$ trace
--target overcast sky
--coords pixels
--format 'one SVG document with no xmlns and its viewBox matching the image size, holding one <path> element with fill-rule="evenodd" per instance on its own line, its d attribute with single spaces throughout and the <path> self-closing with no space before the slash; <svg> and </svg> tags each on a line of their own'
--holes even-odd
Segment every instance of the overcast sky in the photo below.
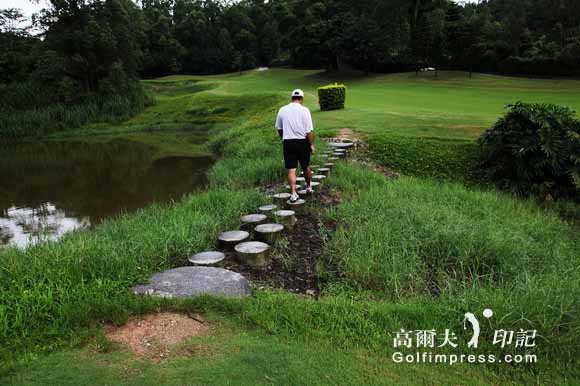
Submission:
<svg viewBox="0 0 580 386">
<path fill-rule="evenodd" d="M 34 13 L 37 12 L 44 7 L 46 3 L 45 0 L 41 0 L 38 4 L 36 1 L 24 0 L 0 0 L 0 9 L 12 8 L 16 8 L 21 9 L 26 16 L 29 16 Z"/>
</svg>

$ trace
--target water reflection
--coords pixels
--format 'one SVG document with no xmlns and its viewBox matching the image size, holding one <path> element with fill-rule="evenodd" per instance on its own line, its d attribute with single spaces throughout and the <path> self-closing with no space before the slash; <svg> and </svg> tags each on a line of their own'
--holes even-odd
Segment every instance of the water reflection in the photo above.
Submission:
<svg viewBox="0 0 580 386">
<path fill-rule="evenodd" d="M 90 219 L 86 217 L 81 218 L 67 217 L 65 212 L 56 208 L 52 203 L 46 203 L 37 208 L 22 208 L 12 207 L 7 209 L 0 218 L 0 244 L 8 244 L 23 248 L 30 244 L 45 240 L 56 240 L 66 233 L 78 229 L 90 226 Z"/>
<path fill-rule="evenodd" d="M 153 202 L 163 202 L 179 198 L 184 194 L 206 185 L 206 172 L 212 162 L 211 157 L 167 157 L 158 159 L 156 147 L 137 142 L 116 140 L 112 142 L 95 144 L 62 142 L 34 144 L 19 144 L 0 148 L 0 245 L 7 244 L 23 247 L 42 240 L 56 240 L 66 232 L 100 223 L 104 219 L 124 212 L 142 208 Z"/>
</svg>

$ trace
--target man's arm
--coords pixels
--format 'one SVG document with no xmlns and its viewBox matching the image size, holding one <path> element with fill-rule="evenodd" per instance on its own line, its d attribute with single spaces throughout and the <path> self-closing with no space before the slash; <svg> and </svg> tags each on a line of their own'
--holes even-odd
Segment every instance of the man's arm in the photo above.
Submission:
<svg viewBox="0 0 580 386">
<path fill-rule="evenodd" d="M 280 137 L 280 139 L 283 139 L 283 121 L 279 111 L 276 120 L 276 128 Z"/>
<path fill-rule="evenodd" d="M 310 111 L 308 109 L 307 120 L 307 129 L 309 130 L 307 134 L 307 138 L 310 144 L 310 148 L 311 154 L 315 153 L 314 137 L 313 128 L 313 123 Z"/>
<path fill-rule="evenodd" d="M 310 144 L 310 148 L 311 154 L 314 154 L 315 152 L 314 140 L 314 136 L 313 131 L 311 131 L 307 134 L 307 138 Z"/>
</svg>

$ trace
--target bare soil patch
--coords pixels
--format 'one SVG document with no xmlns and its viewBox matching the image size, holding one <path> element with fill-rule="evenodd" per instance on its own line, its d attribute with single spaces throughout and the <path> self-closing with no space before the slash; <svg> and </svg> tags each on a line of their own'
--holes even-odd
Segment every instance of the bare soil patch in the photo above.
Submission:
<svg viewBox="0 0 580 386">
<path fill-rule="evenodd" d="M 161 361 L 169 358 L 172 354 L 174 349 L 191 337 L 208 335 L 210 328 L 207 322 L 200 318 L 194 319 L 186 315 L 175 313 L 156 313 L 129 320 L 126 324 L 120 327 L 116 327 L 110 326 L 106 328 L 106 336 L 110 341 L 122 344 L 126 346 L 138 357 L 148 359 L 155 361 Z"/>
</svg>

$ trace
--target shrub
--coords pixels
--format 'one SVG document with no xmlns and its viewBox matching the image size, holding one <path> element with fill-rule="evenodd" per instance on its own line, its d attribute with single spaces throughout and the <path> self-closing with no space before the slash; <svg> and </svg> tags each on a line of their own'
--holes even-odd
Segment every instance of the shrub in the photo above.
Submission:
<svg viewBox="0 0 580 386">
<path fill-rule="evenodd" d="M 534 194 L 548 200 L 560 196 L 575 197 L 580 189 L 580 122 L 574 116 L 574 112 L 568 108 L 551 104 L 528 104 L 519 102 L 508 106 L 511 110 L 490 129 L 483 134 L 478 141 L 481 151 L 480 167 L 488 178 L 501 187 L 522 195 Z"/>
<path fill-rule="evenodd" d="M 469 140 L 455 140 L 439 138 L 427 138 L 388 136 L 378 134 L 369 138 L 369 149 L 372 157 L 381 164 L 406 175 L 421 177 L 427 177 L 447 180 L 474 181 L 477 168 L 476 144 Z"/>
<path fill-rule="evenodd" d="M 346 97 L 346 85 L 332 84 L 318 88 L 318 95 L 320 107 L 322 111 L 336 110 L 340 109 L 344 109 L 345 105 Z"/>
</svg>

